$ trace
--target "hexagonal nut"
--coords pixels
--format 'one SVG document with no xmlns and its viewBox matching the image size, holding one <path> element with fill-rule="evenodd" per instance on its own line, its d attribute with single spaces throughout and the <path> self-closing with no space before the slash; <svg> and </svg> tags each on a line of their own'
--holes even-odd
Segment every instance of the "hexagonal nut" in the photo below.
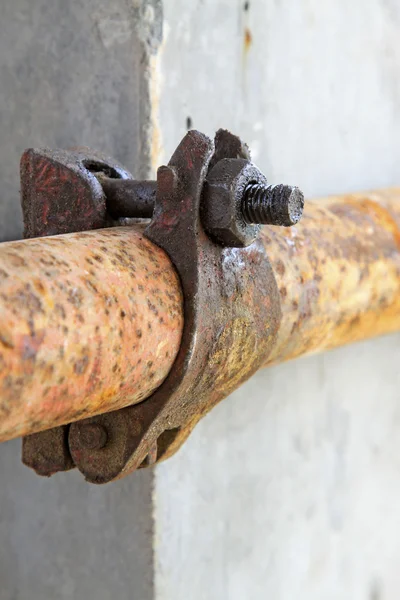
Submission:
<svg viewBox="0 0 400 600">
<path fill-rule="evenodd" d="M 258 236 L 260 229 L 260 225 L 246 223 L 243 217 L 241 209 L 244 192 L 248 184 L 255 183 L 267 185 L 267 180 L 257 167 L 247 160 L 243 159 L 226 159 L 220 160 L 210 171 L 205 182 L 202 204 L 202 223 L 208 235 L 215 241 L 221 245 L 231 247 L 244 247 L 250 245 Z"/>
</svg>

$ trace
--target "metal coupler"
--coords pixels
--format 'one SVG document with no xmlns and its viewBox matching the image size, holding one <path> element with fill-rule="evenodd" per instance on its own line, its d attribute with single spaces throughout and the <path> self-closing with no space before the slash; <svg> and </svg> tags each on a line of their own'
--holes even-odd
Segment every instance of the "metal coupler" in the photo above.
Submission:
<svg viewBox="0 0 400 600">
<path fill-rule="evenodd" d="M 168 165 L 158 169 L 156 182 L 134 180 L 129 172 L 113 160 L 83 147 L 69 151 L 27 150 L 21 160 L 22 202 L 26 237 L 46 236 L 101 228 L 128 223 L 127 219 L 149 219 L 144 235 L 168 254 L 179 276 L 184 296 L 184 329 L 178 355 L 167 378 L 150 397 L 137 404 L 25 437 L 23 441 L 23 462 L 44 476 L 77 467 L 91 483 L 105 483 L 122 477 L 138 468 L 151 465 L 172 455 L 183 443 L 201 417 L 259 369 L 274 342 L 281 316 L 278 288 L 263 245 L 258 239 L 261 224 L 290 226 L 300 221 L 304 203 L 303 195 L 298 188 L 283 185 L 269 186 L 265 177 L 251 161 L 248 148 L 239 138 L 224 130 L 219 130 L 214 141 L 197 131 L 190 131 L 178 146 Z"/>
</svg>

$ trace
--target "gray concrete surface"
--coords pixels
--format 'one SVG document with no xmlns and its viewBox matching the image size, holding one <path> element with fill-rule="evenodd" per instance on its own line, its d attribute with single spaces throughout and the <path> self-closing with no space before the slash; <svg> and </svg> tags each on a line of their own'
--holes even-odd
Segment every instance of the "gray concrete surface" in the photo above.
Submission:
<svg viewBox="0 0 400 600">
<path fill-rule="evenodd" d="M 20 463 L 20 440 L 4 443 L 0 448 L 0 600 L 153 600 L 152 511 L 152 472 L 146 471 L 109 486 L 95 486 L 87 484 L 77 472 L 57 475 L 48 480 L 40 478 Z"/>
<path fill-rule="evenodd" d="M 19 238 L 22 232 L 19 198 L 19 161 L 22 151 L 29 146 L 67 147 L 73 145 L 87 145 L 107 152 L 124 162 L 137 176 L 145 176 L 149 167 L 148 125 L 150 112 L 148 73 L 146 69 L 151 52 L 155 52 L 161 32 L 160 3 L 95 0 L 2 0 L 0 13 L 0 240 Z M 50 480 L 38 478 L 20 464 L 20 440 L 0 445 L 0 600 L 110 600 L 147 600 L 153 597 L 152 576 L 152 474 L 147 472 L 103 489 L 87 485 L 77 473 L 59 475 Z"/>
<path fill-rule="evenodd" d="M 400 542 L 397 533 L 400 522 L 400 450 L 399 433 L 400 335 L 394 335 L 263 371 L 210 414 L 175 458 L 157 468 L 155 476 L 156 600 L 265 600 L 398 600 L 400 585 Z M 400 11 L 398 2 L 387 0 L 311 0 L 291 1 L 165 0 L 165 43 L 159 55 L 159 118 L 164 158 L 168 156 L 186 129 L 188 116 L 194 126 L 211 134 L 221 125 L 234 130 L 250 143 L 255 160 L 275 184 L 281 180 L 301 186 L 308 197 L 400 183 L 399 43 Z"/>
</svg>

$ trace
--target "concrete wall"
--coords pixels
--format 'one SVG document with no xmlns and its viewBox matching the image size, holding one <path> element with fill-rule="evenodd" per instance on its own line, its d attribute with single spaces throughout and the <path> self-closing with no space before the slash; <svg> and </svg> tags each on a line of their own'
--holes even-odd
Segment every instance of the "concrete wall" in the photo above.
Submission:
<svg viewBox="0 0 400 600">
<path fill-rule="evenodd" d="M 19 200 L 19 161 L 22 151 L 29 146 L 67 147 L 73 145 L 87 145 L 107 152 L 124 162 L 138 176 L 146 175 L 149 167 L 148 125 L 150 112 L 148 62 L 161 34 L 161 18 L 159 2 L 144 3 L 100 0 L 2 0 L 0 11 L 0 240 L 21 237 L 22 227 Z M 37 477 L 20 463 L 20 440 L 0 445 L 0 600 L 126 600 L 149 600 L 153 598 L 152 553 L 152 473 L 145 472 L 109 487 L 99 488 L 87 485 L 78 473 L 59 475 L 49 480 Z"/>
<path fill-rule="evenodd" d="M 179 455 L 155 470 L 156 600 L 265 600 L 398 600 L 400 585 L 400 543 L 397 533 L 400 522 L 400 391 L 400 335 L 395 335 L 267 370 L 260 373 L 204 419 Z M 311 0 L 291 1 L 165 0 L 165 42 L 160 57 L 160 123 L 165 157 L 169 154 L 185 130 L 188 117 L 194 126 L 211 134 L 220 126 L 231 128 L 249 142 L 255 160 L 275 184 L 281 181 L 300 185 L 308 196 L 399 184 L 400 86 L 398 75 L 400 67 L 400 4 L 386 0 Z"/>
<path fill-rule="evenodd" d="M 179 455 L 154 470 L 155 493 L 152 497 L 153 473 L 147 470 L 117 484 L 99 488 L 85 484 L 76 472 L 42 480 L 19 464 L 19 441 L 0 445 L 0 600 L 134 599 L 179 600 L 294 600 L 398 600 L 400 482 L 399 443 L 400 336 L 396 335 L 265 370 L 217 408 L 201 423 Z M 253 150 L 254 159 L 272 181 L 299 184 L 309 196 L 399 183 L 400 83 L 399 10 L 397 0 L 292 0 L 286 3 L 275 0 L 164 0 L 164 42 L 160 48 L 162 3 L 158 0 L 72 0 L 2 0 L 0 23 L 0 240 L 21 236 L 18 190 L 18 163 L 21 152 L 29 145 L 65 146 L 84 143 L 114 155 L 140 176 L 169 155 L 189 126 L 211 134 L 221 125 L 241 134 Z"/>
</svg>

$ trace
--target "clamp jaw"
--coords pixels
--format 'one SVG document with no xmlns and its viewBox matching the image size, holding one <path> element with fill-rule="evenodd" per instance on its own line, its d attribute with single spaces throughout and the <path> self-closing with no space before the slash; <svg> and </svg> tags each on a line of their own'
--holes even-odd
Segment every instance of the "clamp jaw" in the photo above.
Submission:
<svg viewBox="0 0 400 600">
<path fill-rule="evenodd" d="M 148 466 L 167 458 L 177 451 L 201 417 L 260 368 L 260 356 L 266 357 L 273 345 L 281 319 L 279 294 L 274 276 L 263 246 L 257 239 L 261 223 L 291 225 L 301 218 L 304 200 L 300 190 L 286 186 L 269 187 L 265 178 L 251 162 L 248 149 L 236 136 L 220 129 L 214 141 L 195 130 L 185 136 L 167 165 L 158 169 L 157 182 L 138 182 L 121 166 L 104 156 L 82 149 L 69 152 L 33 150 L 25 151 L 21 162 L 22 196 L 26 236 L 50 235 L 114 225 L 118 218 L 152 216 L 144 234 L 168 254 L 180 277 L 184 299 L 184 328 L 179 353 L 167 378 L 151 396 L 138 404 L 26 437 L 23 441 L 23 462 L 43 475 L 77 467 L 91 483 L 105 483 L 122 477 L 138 468 Z"/>
</svg>

